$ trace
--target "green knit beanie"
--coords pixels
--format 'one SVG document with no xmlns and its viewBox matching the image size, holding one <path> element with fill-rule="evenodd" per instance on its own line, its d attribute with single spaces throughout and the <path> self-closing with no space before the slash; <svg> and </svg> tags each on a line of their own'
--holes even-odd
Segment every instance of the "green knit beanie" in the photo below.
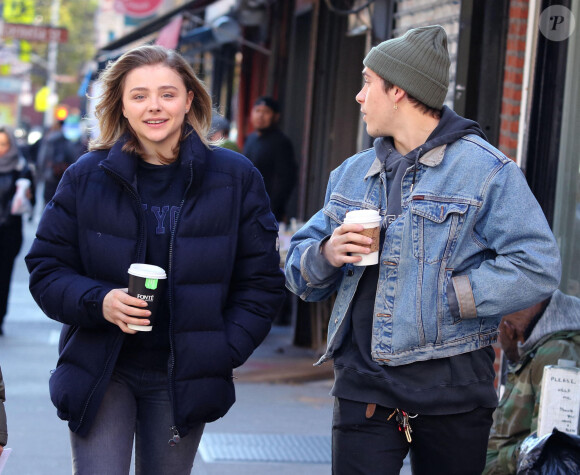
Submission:
<svg viewBox="0 0 580 475">
<path fill-rule="evenodd" d="M 408 31 L 401 37 L 387 40 L 372 48 L 363 61 L 364 65 L 383 78 L 396 85 L 421 102 L 436 109 L 442 108 L 448 89 L 450 60 L 447 48 L 447 36 L 445 30 L 439 25 L 415 28 Z"/>
</svg>

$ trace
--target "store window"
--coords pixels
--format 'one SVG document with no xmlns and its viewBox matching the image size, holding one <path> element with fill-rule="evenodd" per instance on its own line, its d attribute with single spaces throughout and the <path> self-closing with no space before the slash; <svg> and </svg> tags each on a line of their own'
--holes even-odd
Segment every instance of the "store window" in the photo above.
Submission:
<svg viewBox="0 0 580 475">
<path fill-rule="evenodd" d="M 580 297 L 580 133 L 580 82 L 576 76 L 580 66 L 580 12 L 579 2 L 573 2 L 572 13 L 576 26 L 567 40 L 568 44 L 567 63 L 564 94 L 564 106 L 562 112 L 562 123 L 556 194 L 553 229 L 561 250 L 563 273 L 560 288 L 563 292 Z"/>
</svg>

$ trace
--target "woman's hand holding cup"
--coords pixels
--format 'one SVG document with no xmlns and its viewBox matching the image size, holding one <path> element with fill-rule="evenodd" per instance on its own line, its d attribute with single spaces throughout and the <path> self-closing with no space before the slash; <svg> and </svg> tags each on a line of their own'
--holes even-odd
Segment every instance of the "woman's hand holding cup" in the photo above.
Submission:
<svg viewBox="0 0 580 475">
<path fill-rule="evenodd" d="M 106 320 L 118 326 L 124 332 L 132 335 L 138 332 L 127 325 L 149 325 L 150 321 L 146 319 L 151 315 L 146 301 L 131 296 L 127 293 L 127 289 L 114 289 L 105 295 L 103 302 L 103 314 Z"/>
</svg>

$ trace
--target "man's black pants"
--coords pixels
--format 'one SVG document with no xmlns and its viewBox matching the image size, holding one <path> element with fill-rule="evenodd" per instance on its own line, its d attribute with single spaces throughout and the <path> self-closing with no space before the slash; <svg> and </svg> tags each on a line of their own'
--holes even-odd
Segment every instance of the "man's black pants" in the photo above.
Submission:
<svg viewBox="0 0 580 475">
<path fill-rule="evenodd" d="M 377 406 L 372 417 L 367 418 L 367 404 L 343 399 L 335 398 L 332 437 L 332 474 L 337 475 L 384 475 L 399 474 L 405 458 L 410 450 L 411 467 L 414 475 L 435 475 L 439 474 L 452 475 L 480 475 L 485 467 L 487 445 L 494 408 L 478 408 L 470 412 L 458 414 L 438 416 L 427 416 L 421 415 L 409 420 L 412 431 L 411 435 L 412 441 L 408 443 L 404 433 L 399 430 L 395 417 L 386 421 L 394 409 Z"/>
</svg>

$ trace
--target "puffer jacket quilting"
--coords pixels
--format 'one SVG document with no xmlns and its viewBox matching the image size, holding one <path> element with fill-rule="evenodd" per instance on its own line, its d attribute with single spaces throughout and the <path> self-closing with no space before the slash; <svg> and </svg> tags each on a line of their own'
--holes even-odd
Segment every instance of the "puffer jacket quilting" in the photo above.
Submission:
<svg viewBox="0 0 580 475">
<path fill-rule="evenodd" d="M 218 147 L 209 151 L 193 133 L 182 145 L 181 171 L 188 179 L 189 184 L 172 231 L 168 283 L 171 321 L 170 390 L 173 400 L 175 425 L 183 437 L 195 423 L 212 421 L 224 415 L 235 400 L 231 370 L 245 361 L 268 333 L 272 320 L 284 298 L 284 278 L 279 266 L 279 256 L 276 244 L 277 228 L 259 172 L 241 155 Z M 54 198 L 47 206 L 38 228 L 37 237 L 26 259 L 29 270 L 31 293 L 44 312 L 51 318 L 64 323 L 59 348 L 59 361 L 50 381 L 51 397 L 61 418 L 68 420 L 71 430 L 83 434 L 88 430 L 101 401 L 125 335 L 102 317 L 103 298 L 111 289 L 127 287 L 127 269 L 132 262 L 143 262 L 146 248 L 145 222 L 135 180 L 138 158 L 122 152 L 120 142 L 109 151 L 96 151 L 85 155 L 67 170 Z"/>
</svg>

